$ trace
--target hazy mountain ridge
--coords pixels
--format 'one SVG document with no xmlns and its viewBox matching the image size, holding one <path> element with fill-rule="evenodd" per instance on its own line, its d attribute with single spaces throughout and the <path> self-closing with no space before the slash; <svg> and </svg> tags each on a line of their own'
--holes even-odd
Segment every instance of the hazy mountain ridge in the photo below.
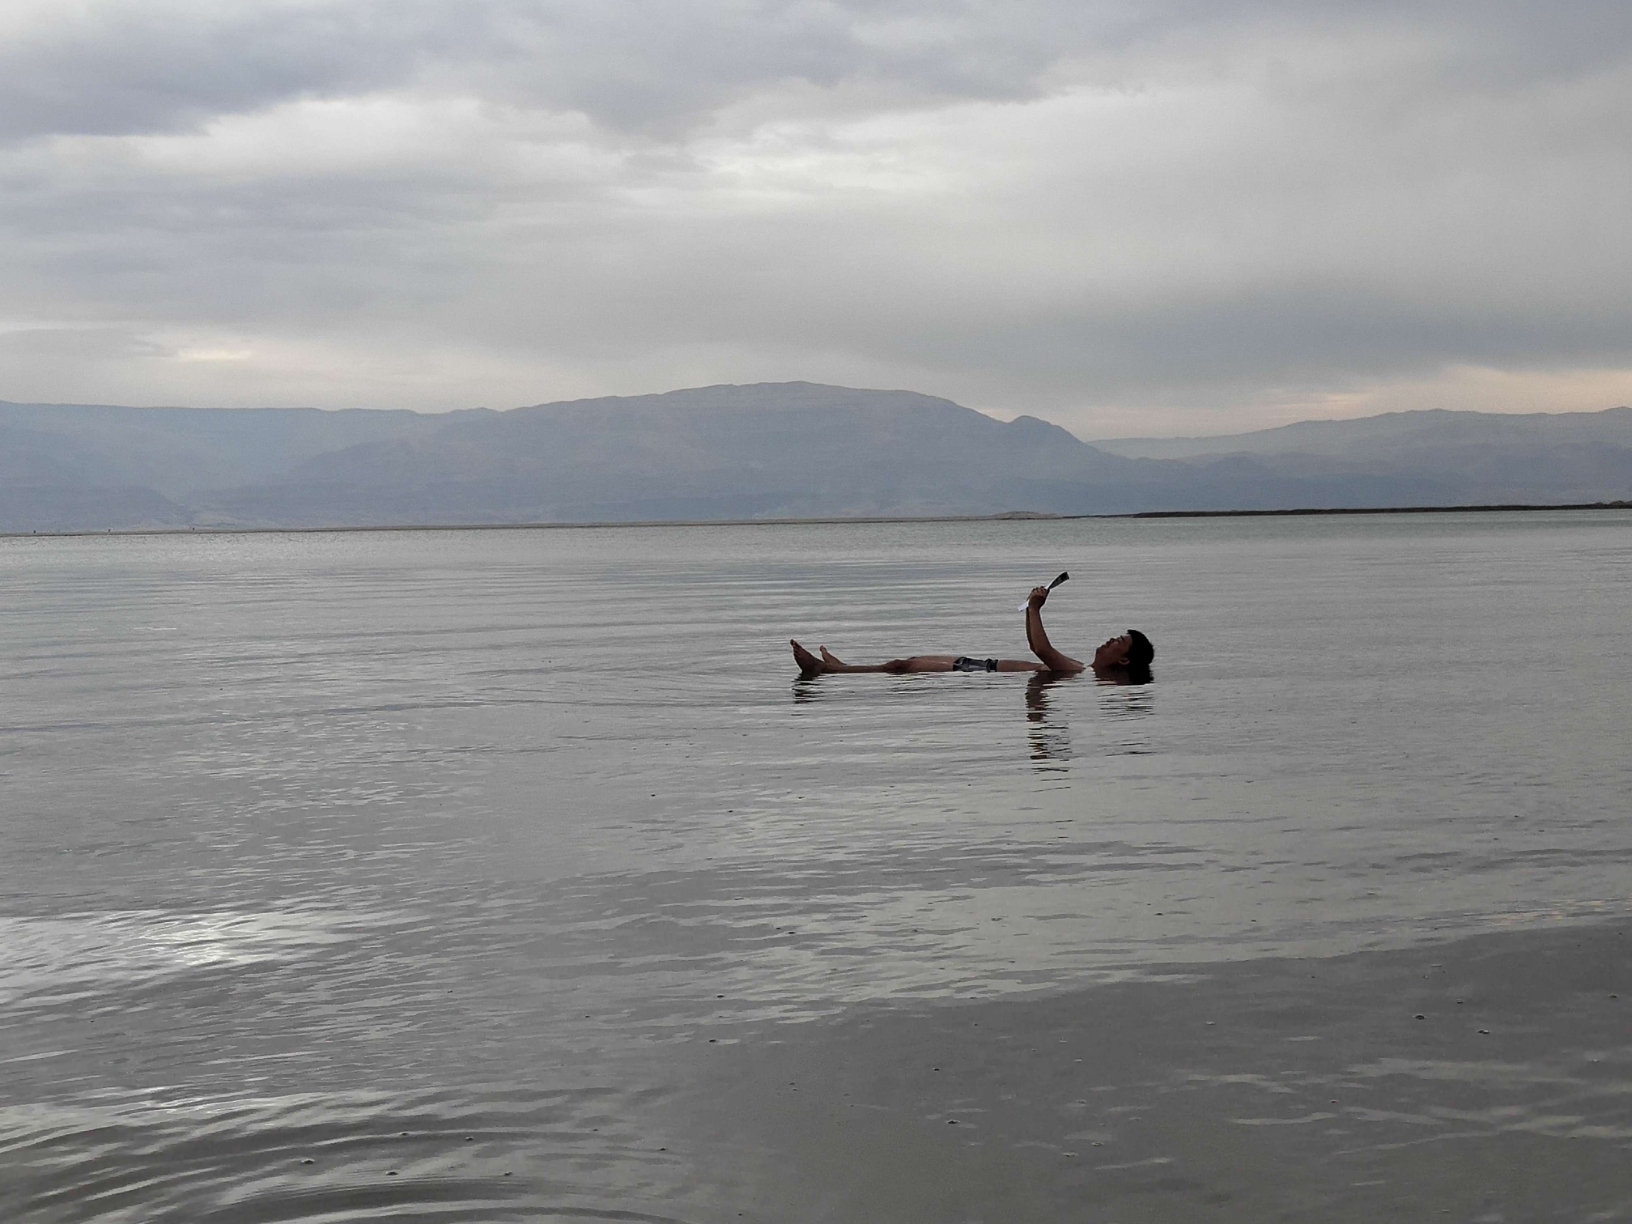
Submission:
<svg viewBox="0 0 1632 1224">
<path fill-rule="evenodd" d="M 1543 442 L 1603 443 L 1632 447 L 1632 407 L 1622 406 L 1596 412 L 1508 414 L 1480 413 L 1438 409 L 1391 413 L 1347 420 L 1310 420 L 1242 434 L 1181 438 L 1133 438 L 1095 441 L 1092 445 L 1125 456 L 1161 458 L 1191 458 L 1237 454 L 1324 454 L 1377 457 L 1398 456 L 1406 446 L 1460 444 L 1475 442 L 1511 444 Z"/>
<path fill-rule="evenodd" d="M 280 408 L 233 410 L 170 407 L 156 408 L 97 405 L 16 404 L 0 401 L 0 446 L 9 430 L 24 430 L 35 440 L 54 439 L 63 452 L 92 457 L 126 482 L 151 487 L 168 496 L 184 496 L 202 490 L 279 477 L 297 462 L 359 441 L 390 436 L 412 436 L 442 428 L 450 418 L 403 411 L 343 410 L 333 412 L 311 408 Z"/>
<path fill-rule="evenodd" d="M 1214 470 L 1225 461 L 1248 460 L 1277 475 L 1331 484 L 1343 480 L 1395 480 L 1411 504 L 1566 503 L 1626 499 L 1632 486 L 1632 408 L 1619 407 L 1591 413 L 1488 414 L 1439 410 L 1393 413 L 1347 421 L 1310 421 L 1244 434 L 1202 438 L 1106 440 L 1094 445 L 1123 456 L 1176 459 Z"/>
<path fill-rule="evenodd" d="M 658 395 L 571 401 L 455 420 L 429 438 L 369 442 L 317 457 L 290 472 L 320 500 L 356 499 L 358 490 L 376 490 L 395 518 L 422 516 L 441 500 L 498 521 L 514 521 L 979 512 L 1031 508 L 1008 501 L 1017 480 L 1083 481 L 1097 462 L 1119 474 L 1152 466 L 1143 461 L 1101 455 L 1064 430 L 1031 418 L 1007 424 L 947 401 L 908 392 L 864 392 L 801 383 L 696 389 Z M 216 498 L 211 505 L 230 514 L 248 511 L 243 492 Z"/>
<path fill-rule="evenodd" d="M 786 383 L 697 388 L 654 395 L 564 401 L 500 412 L 478 409 L 440 415 L 360 410 L 130 408 L 0 403 L 0 531 L 200 526 L 326 526 L 1034 512 L 1068 514 L 1117 512 L 1614 500 L 1632 496 L 1632 409 L 1554 416 L 1432 412 L 1296 425 L 1222 438 L 1119 440 L 1088 444 L 1058 426 L 1027 416 L 1006 423 L 943 399 L 910 393 Z"/>
</svg>

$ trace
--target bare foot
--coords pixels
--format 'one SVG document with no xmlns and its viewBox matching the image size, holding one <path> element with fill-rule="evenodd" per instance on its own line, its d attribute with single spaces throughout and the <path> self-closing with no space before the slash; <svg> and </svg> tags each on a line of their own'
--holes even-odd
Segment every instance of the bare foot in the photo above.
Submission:
<svg viewBox="0 0 1632 1224">
<path fill-rule="evenodd" d="M 831 667 L 838 668 L 842 668 L 847 666 L 844 662 L 834 655 L 824 646 L 820 646 L 819 651 L 822 659 L 825 664 Z"/>
<path fill-rule="evenodd" d="M 799 667 L 802 675 L 811 675 L 820 674 L 824 669 L 823 662 L 811 654 L 796 641 L 790 639 L 790 643 L 796 663 Z"/>
</svg>

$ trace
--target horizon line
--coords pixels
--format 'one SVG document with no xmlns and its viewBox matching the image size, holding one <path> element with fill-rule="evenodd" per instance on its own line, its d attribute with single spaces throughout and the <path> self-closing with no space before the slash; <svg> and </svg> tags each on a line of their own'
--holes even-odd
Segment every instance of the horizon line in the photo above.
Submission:
<svg viewBox="0 0 1632 1224">
<path fill-rule="evenodd" d="M 0 531 L 0 539 L 59 538 L 134 536 L 487 531 L 825 525 L 874 525 L 930 523 L 1015 522 L 1202 518 L 1357 516 L 1369 515 L 1632 510 L 1632 499 L 1583 503 L 1514 503 L 1441 506 L 1342 507 L 1212 510 L 1157 510 L 1103 514 L 1061 514 L 1027 511 L 1013 511 L 982 515 L 883 516 L 826 516 L 750 519 L 554 521 L 515 523 L 447 523 L 309 526 L 299 527 L 255 526 L 211 526 L 86 529 L 58 531 Z"/>
</svg>

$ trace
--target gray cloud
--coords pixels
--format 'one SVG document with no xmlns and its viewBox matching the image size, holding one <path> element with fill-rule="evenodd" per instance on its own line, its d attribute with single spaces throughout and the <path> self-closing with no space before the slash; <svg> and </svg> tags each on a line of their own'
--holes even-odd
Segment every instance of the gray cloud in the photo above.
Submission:
<svg viewBox="0 0 1632 1224">
<path fill-rule="evenodd" d="M 909 385 L 999 411 L 1038 411 L 1092 433 L 1099 418 L 1192 404 L 1231 429 L 1292 396 L 1374 395 L 1386 407 L 1390 385 L 1459 378 L 1463 367 L 1564 379 L 1578 367 L 1598 395 L 1632 367 L 1632 238 L 1625 217 L 1632 172 L 1623 126 L 1632 100 L 1632 12 L 1624 4 L 1188 3 L 814 3 L 371 0 L 189 5 L 94 1 L 71 10 L 41 3 L 0 19 L 0 348 L 0 398 L 449 406 L 661 389 L 683 383 L 793 378 Z M 97 359 L 76 361 L 64 336 L 78 329 Z"/>
<path fill-rule="evenodd" d="M 512 103 L 581 111 L 607 127 L 675 130 L 749 92 L 792 80 L 826 90 L 846 82 L 873 83 L 894 99 L 999 98 L 1029 94 L 1043 71 L 1098 26 L 1121 24 L 1108 14 L 1092 20 L 1093 6 L 1022 2 L 1009 5 L 815 2 L 802 0 L 749 4 L 678 0 L 663 4 L 496 0 L 373 0 L 309 5 L 92 2 L 87 20 L 75 10 L 43 11 L 0 51 L 0 112 L 9 135 L 120 134 L 184 129 L 224 113 L 243 113 L 293 98 L 333 96 L 402 85 L 480 94 Z"/>
<path fill-rule="evenodd" d="M 37 360 L 52 363 L 63 360 L 75 362 L 117 362 L 129 359 L 164 355 L 163 348 L 125 330 L 110 328 L 41 328 L 22 329 L 0 334 L 0 358 Z"/>
<path fill-rule="evenodd" d="M 1410 3 L 1283 3 L 1269 0 L 1096 3 L 1088 0 L 928 3 L 924 0 L 769 0 L 759 3 L 683 0 L 660 4 L 566 0 L 339 0 L 301 5 L 254 0 L 200 6 L 173 0 L 91 0 L 71 7 L 37 4 L 20 10 L 0 51 L 0 131 L 7 135 L 120 134 L 185 130 L 220 115 L 246 113 L 289 100 L 403 87 L 470 93 L 519 105 L 580 111 L 606 127 L 672 130 L 697 122 L 746 95 L 795 81 L 826 92 L 850 84 L 884 105 L 1025 98 L 1058 84 L 1055 69 L 1070 62 L 1101 87 L 1136 89 L 1168 75 L 1175 50 L 1210 49 L 1222 59 L 1243 44 L 1268 44 L 1287 34 L 1329 39 L 1335 52 L 1358 35 L 1422 48 L 1415 74 L 1407 53 L 1381 92 L 1510 89 L 1575 78 L 1623 66 L 1632 18 L 1624 4 L 1584 2 L 1565 6 L 1502 2 L 1427 7 Z"/>
</svg>

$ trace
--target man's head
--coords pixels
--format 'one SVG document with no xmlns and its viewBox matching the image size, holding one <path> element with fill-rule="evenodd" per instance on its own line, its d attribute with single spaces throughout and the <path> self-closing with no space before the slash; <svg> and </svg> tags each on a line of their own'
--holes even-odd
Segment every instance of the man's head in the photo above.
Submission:
<svg viewBox="0 0 1632 1224">
<path fill-rule="evenodd" d="M 1135 629 L 1129 629 L 1126 634 L 1131 643 L 1127 657 L 1129 666 L 1135 668 L 1149 668 L 1154 656 L 1154 646 L 1143 633 Z"/>
<path fill-rule="evenodd" d="M 1097 670 L 1124 669 L 1130 671 L 1148 672 L 1154 653 L 1153 645 L 1141 631 L 1130 629 L 1123 635 L 1108 640 L 1096 650 L 1092 666 Z"/>
</svg>

